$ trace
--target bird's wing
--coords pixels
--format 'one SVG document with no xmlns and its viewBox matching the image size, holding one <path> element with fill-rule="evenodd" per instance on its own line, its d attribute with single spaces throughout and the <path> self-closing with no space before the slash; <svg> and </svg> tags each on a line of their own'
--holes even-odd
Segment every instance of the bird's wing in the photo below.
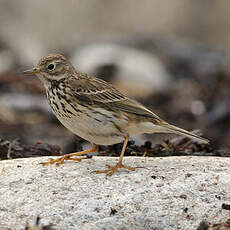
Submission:
<svg viewBox="0 0 230 230">
<path fill-rule="evenodd" d="M 78 79 L 70 79 L 70 84 L 77 100 L 83 101 L 84 103 L 91 104 L 100 105 L 100 106 L 109 108 L 112 110 L 116 110 L 147 117 L 156 119 L 162 121 L 159 117 L 152 112 L 136 101 L 129 98 L 125 96 L 110 84 L 100 79 L 84 76 L 84 78 Z"/>
</svg>

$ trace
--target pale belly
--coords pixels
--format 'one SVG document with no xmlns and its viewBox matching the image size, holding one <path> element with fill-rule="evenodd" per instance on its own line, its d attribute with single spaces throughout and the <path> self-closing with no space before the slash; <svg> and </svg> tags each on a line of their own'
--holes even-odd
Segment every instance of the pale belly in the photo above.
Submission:
<svg viewBox="0 0 230 230">
<path fill-rule="evenodd" d="M 53 111 L 56 116 L 63 125 L 73 133 L 90 142 L 99 145 L 110 145 L 121 142 L 123 141 L 128 133 L 124 132 L 120 127 L 125 127 L 128 122 L 126 119 L 118 120 L 114 120 L 114 118 L 111 118 L 112 114 L 108 114 L 105 110 L 101 109 L 97 109 L 96 108 L 94 112 L 90 111 L 84 107 L 77 109 L 81 109 L 82 113 L 76 115 L 76 111 L 72 111 L 71 108 L 68 108 L 74 115 L 70 116 L 62 116 L 53 109 Z M 106 113 L 106 117 L 104 114 Z"/>
<path fill-rule="evenodd" d="M 94 121 L 90 119 L 83 119 L 85 118 L 77 119 L 65 119 L 58 117 L 57 117 L 64 126 L 70 130 L 70 131 L 84 139 L 92 143 L 99 145 L 110 145 L 124 141 L 125 135 L 120 134 L 110 123 L 105 123 L 101 126 L 101 122 Z"/>
<path fill-rule="evenodd" d="M 149 122 L 145 122 L 138 124 L 134 123 L 128 124 L 128 120 L 126 119 L 113 120 L 113 123 L 110 118 L 105 118 L 102 114 L 97 114 L 96 118 L 94 113 L 94 118 L 90 117 L 84 115 L 77 117 L 71 118 L 66 118 L 56 115 L 57 117 L 64 126 L 75 134 L 92 143 L 99 145 L 110 145 L 122 142 L 128 134 L 130 136 L 145 133 L 153 133 L 154 131 L 153 124 Z M 101 108 L 99 112 L 104 112 Z M 114 122 L 119 125 L 114 126 Z M 158 131 L 156 127 L 155 132 Z"/>
</svg>

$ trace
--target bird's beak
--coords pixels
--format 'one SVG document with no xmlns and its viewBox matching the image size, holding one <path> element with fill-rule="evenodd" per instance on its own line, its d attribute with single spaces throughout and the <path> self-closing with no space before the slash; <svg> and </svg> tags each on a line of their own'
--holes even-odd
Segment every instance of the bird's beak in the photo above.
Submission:
<svg viewBox="0 0 230 230">
<path fill-rule="evenodd" d="M 34 69 L 30 69 L 23 72 L 24 74 L 29 75 L 36 74 L 40 72 L 40 69 L 36 67 L 32 68 Z"/>
</svg>

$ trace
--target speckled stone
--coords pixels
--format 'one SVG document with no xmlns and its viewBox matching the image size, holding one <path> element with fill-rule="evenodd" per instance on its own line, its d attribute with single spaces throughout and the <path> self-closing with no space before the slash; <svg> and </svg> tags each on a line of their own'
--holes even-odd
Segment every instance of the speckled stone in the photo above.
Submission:
<svg viewBox="0 0 230 230">
<path fill-rule="evenodd" d="M 106 164 L 114 164 L 118 158 L 98 157 L 84 160 L 80 163 L 69 161 L 58 167 L 54 165 L 42 166 L 38 162 L 47 161 L 48 157 L 0 161 L 0 229 L 23 229 L 27 221 L 33 223 L 37 216 L 41 216 L 41 225 L 52 224 L 54 229 L 155 229 L 196 229 L 202 220 L 214 223 L 225 221 L 230 215 L 230 211 L 221 209 L 223 203 L 230 203 L 230 158 L 204 157 L 183 157 L 149 158 L 131 157 L 125 158 L 124 163 L 137 168 L 135 172 L 129 172 L 122 169 L 111 177 L 107 177 L 103 174 L 95 174 L 94 171 L 104 169 Z"/>
</svg>

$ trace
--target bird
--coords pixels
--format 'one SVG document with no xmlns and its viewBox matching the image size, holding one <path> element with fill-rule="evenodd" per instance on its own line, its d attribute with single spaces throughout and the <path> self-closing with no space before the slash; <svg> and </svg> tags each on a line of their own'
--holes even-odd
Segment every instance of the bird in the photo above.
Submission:
<svg viewBox="0 0 230 230">
<path fill-rule="evenodd" d="M 126 147 L 130 136 L 146 133 L 168 133 L 182 135 L 196 140 L 202 143 L 209 143 L 209 140 L 206 139 L 183 129 L 170 124 L 162 119 L 157 115 L 140 103 L 135 100 L 128 97 L 122 93 L 111 84 L 97 77 L 91 76 L 76 69 L 66 57 L 61 54 L 50 54 L 42 58 L 32 69 L 23 72 L 27 75 L 36 75 L 41 81 L 45 88 L 47 98 L 49 104 L 57 118 L 63 125 L 73 133 L 92 143 L 92 148 L 83 151 L 66 154 L 56 159 L 52 159 L 47 162 L 42 162 L 43 165 L 55 164 L 58 165 L 62 164 L 67 160 L 71 160 L 79 162 L 83 159 L 77 156 L 86 155 L 97 151 L 100 145 L 109 145 L 124 142 L 118 162 L 113 166 L 107 165 L 107 169 L 95 171 L 98 173 L 105 173 L 111 177 L 118 169 L 123 168 L 134 171 L 134 167 L 128 166 L 122 163 Z"/>
</svg>

